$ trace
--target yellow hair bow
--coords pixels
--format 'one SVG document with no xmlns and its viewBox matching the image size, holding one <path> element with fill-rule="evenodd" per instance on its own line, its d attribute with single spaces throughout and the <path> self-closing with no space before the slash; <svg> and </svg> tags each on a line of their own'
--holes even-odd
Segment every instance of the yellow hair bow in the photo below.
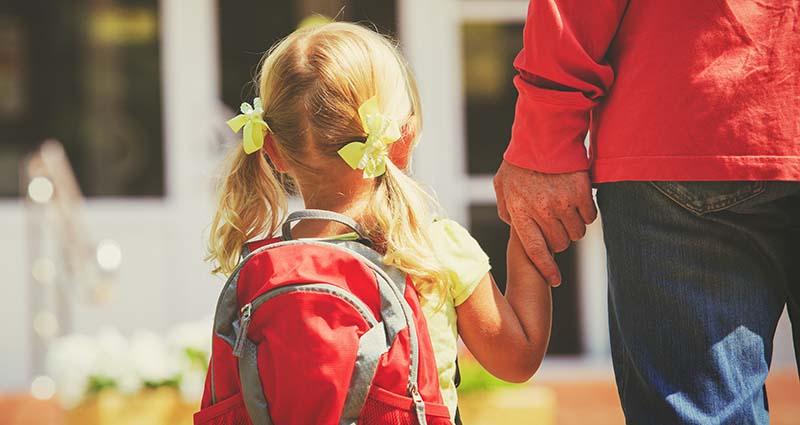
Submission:
<svg viewBox="0 0 800 425">
<path fill-rule="evenodd" d="M 367 139 L 364 143 L 356 141 L 349 143 L 340 149 L 338 153 L 352 169 L 364 169 L 363 178 L 373 178 L 384 174 L 386 170 L 386 161 L 388 157 L 388 145 L 400 139 L 401 133 L 397 122 L 391 118 L 381 113 L 379 107 L 377 97 L 372 97 L 361 105 L 358 110 L 364 131 L 367 135 Z"/>
<path fill-rule="evenodd" d="M 244 126 L 243 137 L 243 147 L 246 154 L 250 154 L 259 150 L 263 147 L 265 132 L 270 131 L 269 127 L 262 117 L 264 110 L 260 98 L 256 97 L 253 102 L 253 106 L 245 102 L 241 104 L 240 109 L 242 113 L 227 121 L 227 125 L 236 133 Z"/>
</svg>

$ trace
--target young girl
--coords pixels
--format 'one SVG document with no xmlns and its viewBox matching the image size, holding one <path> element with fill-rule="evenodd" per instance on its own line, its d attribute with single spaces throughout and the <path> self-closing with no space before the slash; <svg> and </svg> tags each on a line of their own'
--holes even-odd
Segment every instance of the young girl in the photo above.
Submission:
<svg viewBox="0 0 800 425">
<path fill-rule="evenodd" d="M 243 244 L 254 237 L 275 235 L 287 209 L 287 178 L 302 197 L 306 208 L 330 210 L 352 217 L 363 226 L 379 251 L 385 254 L 385 262 L 409 274 L 420 295 L 436 357 L 442 394 L 454 419 L 457 402 L 455 384 L 457 341 L 459 335 L 480 363 L 495 376 L 511 382 L 525 382 L 538 369 L 548 344 L 551 319 L 551 290 L 529 261 L 513 228 L 508 247 L 508 278 L 506 295 L 501 294 L 490 275 L 488 257 L 465 229 L 453 221 L 437 218 L 442 215 L 435 201 L 405 172 L 421 131 L 421 111 L 415 81 L 395 46 L 379 34 L 354 24 L 334 23 L 296 31 L 274 47 L 264 58 L 259 77 L 260 100 L 252 107 L 243 104 L 243 114 L 228 122 L 235 131 L 244 126 L 244 148 L 235 147 L 222 186 L 218 209 L 211 230 L 209 258 L 217 264 L 215 271 L 228 274 L 235 268 Z M 296 238 L 334 237 L 345 232 L 344 227 L 331 222 L 303 221 L 292 232 Z"/>
</svg>

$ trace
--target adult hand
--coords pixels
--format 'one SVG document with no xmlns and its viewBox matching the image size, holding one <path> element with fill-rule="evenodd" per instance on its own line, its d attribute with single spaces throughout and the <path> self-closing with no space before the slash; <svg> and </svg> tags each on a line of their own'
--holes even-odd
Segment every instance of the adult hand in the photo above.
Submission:
<svg viewBox="0 0 800 425">
<path fill-rule="evenodd" d="M 588 172 L 582 171 L 560 174 L 546 174 L 515 166 L 504 161 L 494 178 L 494 186 L 497 197 L 499 217 L 505 222 L 513 226 L 518 233 L 527 254 L 549 284 L 557 287 L 561 281 L 561 275 L 555 262 L 552 253 L 566 250 L 571 241 L 577 241 L 585 235 L 586 226 L 595 220 L 597 212 L 592 196 L 591 185 Z"/>
</svg>

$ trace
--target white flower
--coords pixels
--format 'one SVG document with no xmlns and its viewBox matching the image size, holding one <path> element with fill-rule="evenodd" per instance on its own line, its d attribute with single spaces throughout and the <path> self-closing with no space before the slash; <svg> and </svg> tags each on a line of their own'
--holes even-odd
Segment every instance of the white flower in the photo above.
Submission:
<svg viewBox="0 0 800 425">
<path fill-rule="evenodd" d="M 125 394 L 134 394 L 140 390 L 143 385 L 142 379 L 137 376 L 133 369 L 130 356 L 130 345 L 127 339 L 115 329 L 111 328 L 104 328 L 97 333 L 96 338 L 98 349 L 98 356 L 94 376 L 101 378 L 110 380 L 115 387 L 121 392 Z"/>
<path fill-rule="evenodd" d="M 97 359 L 93 375 L 99 377 L 109 379 L 115 382 L 119 381 L 129 367 L 128 362 L 128 342 L 116 329 L 110 328 L 105 328 L 98 332 L 95 339 L 98 350 L 97 355 Z"/>
<path fill-rule="evenodd" d="M 211 350 L 211 320 L 180 324 L 170 331 L 168 340 L 153 332 L 141 330 L 135 333 L 129 340 L 113 328 L 102 328 L 94 337 L 78 334 L 67 335 L 52 342 L 47 353 L 46 362 L 47 373 L 56 381 L 58 398 L 65 409 L 74 408 L 84 400 L 89 391 L 101 388 L 115 388 L 124 394 L 135 394 L 145 385 L 160 385 L 180 381 L 180 393 L 188 402 L 196 402 L 202 397 L 207 363 Z"/>
<path fill-rule="evenodd" d="M 131 395 L 135 394 L 141 390 L 144 383 L 142 379 L 131 369 L 130 365 L 126 365 L 126 368 L 120 375 L 117 382 L 117 388 L 120 393 L 127 395 Z"/>
<path fill-rule="evenodd" d="M 212 337 L 212 328 L 213 320 L 207 320 L 185 323 L 175 326 L 168 334 L 167 338 L 171 346 L 175 349 L 184 353 L 188 350 L 198 353 L 203 353 L 207 359 L 211 351 Z"/>
<path fill-rule="evenodd" d="M 189 403 L 196 403 L 202 398 L 208 361 L 211 353 L 213 320 L 209 318 L 205 320 L 181 324 L 173 328 L 168 334 L 170 345 L 179 359 L 181 374 L 181 380 L 179 388 L 182 398 Z"/>
<path fill-rule="evenodd" d="M 45 366 L 48 374 L 55 379 L 58 397 L 63 407 L 67 409 L 75 407 L 83 400 L 89 387 L 89 382 L 94 373 L 97 360 L 98 348 L 96 342 L 88 336 L 77 334 L 72 334 L 53 341 L 48 350 L 45 361 Z"/>
<path fill-rule="evenodd" d="M 194 369 L 192 370 L 184 370 L 179 388 L 181 398 L 188 403 L 198 403 L 202 398 L 205 383 L 206 371 Z"/>
<path fill-rule="evenodd" d="M 156 385 L 179 377 L 180 373 L 178 361 L 173 351 L 168 349 L 163 339 L 158 335 L 150 331 L 142 331 L 135 332 L 131 339 L 129 351 L 131 364 L 134 372 L 146 383 Z"/>
</svg>

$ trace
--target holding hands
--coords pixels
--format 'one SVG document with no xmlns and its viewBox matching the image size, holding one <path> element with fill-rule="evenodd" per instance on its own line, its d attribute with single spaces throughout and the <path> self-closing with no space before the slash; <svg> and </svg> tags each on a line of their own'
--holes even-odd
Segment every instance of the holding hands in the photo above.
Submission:
<svg viewBox="0 0 800 425">
<path fill-rule="evenodd" d="M 597 218 L 597 212 L 592 196 L 590 179 L 587 170 L 561 174 L 545 174 L 515 166 L 504 161 L 501 165 L 494 179 L 494 184 L 500 218 L 515 229 L 528 256 L 546 281 L 553 286 L 558 286 L 561 281 L 561 275 L 551 253 L 566 251 L 571 241 L 577 241 L 585 235 L 586 225 L 591 223 Z"/>
</svg>

